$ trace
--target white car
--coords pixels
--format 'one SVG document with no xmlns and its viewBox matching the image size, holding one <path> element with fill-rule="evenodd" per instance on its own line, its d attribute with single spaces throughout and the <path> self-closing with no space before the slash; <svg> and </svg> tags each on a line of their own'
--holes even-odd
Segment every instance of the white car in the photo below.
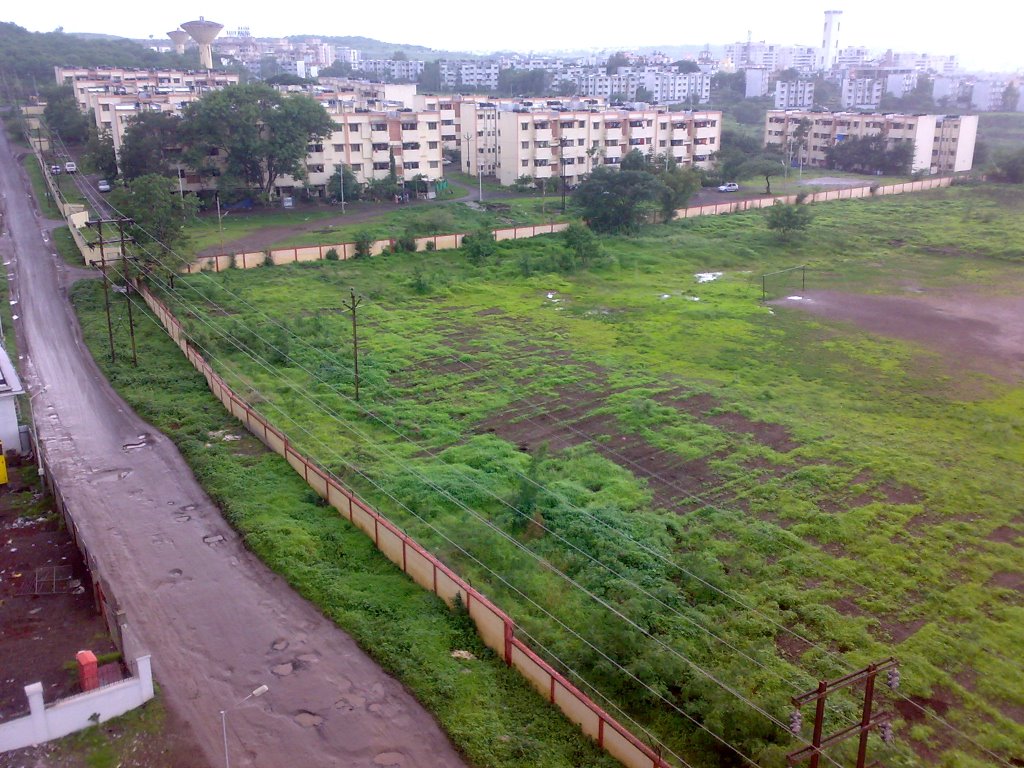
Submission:
<svg viewBox="0 0 1024 768">
<path fill-rule="evenodd" d="M 718 192 L 735 192 L 739 190 L 739 185 L 734 182 L 729 182 L 718 187 Z"/>
<path fill-rule="evenodd" d="M 98 191 L 102 193 L 106 193 L 111 191 L 111 187 L 110 182 L 104 179 L 97 182 L 97 187 Z"/>
<path fill-rule="evenodd" d="M 64 164 L 64 168 L 65 172 L 70 174 L 77 172 L 77 164 L 73 161 L 69 161 Z"/>
</svg>

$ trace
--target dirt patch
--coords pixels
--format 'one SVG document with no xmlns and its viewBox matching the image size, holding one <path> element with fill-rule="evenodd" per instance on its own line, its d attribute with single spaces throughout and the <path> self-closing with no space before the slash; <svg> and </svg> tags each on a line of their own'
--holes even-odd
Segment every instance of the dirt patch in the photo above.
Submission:
<svg viewBox="0 0 1024 768">
<path fill-rule="evenodd" d="M 788 632 L 780 632 L 775 637 L 775 645 L 781 656 L 794 663 L 798 662 L 806 651 L 813 647 L 812 643 Z"/>
<path fill-rule="evenodd" d="M 685 390 L 677 388 L 654 396 L 652 399 L 661 404 L 687 413 L 703 421 L 730 432 L 750 435 L 755 441 L 780 453 L 787 453 L 799 447 L 799 444 L 792 440 L 788 430 L 781 425 L 752 420 L 738 413 L 722 410 L 722 404 L 712 395 L 705 393 L 690 393 Z"/>
<path fill-rule="evenodd" d="M 491 308 L 483 310 L 474 313 L 474 314 L 481 317 L 505 314 L 504 310 L 497 308 Z"/>
<path fill-rule="evenodd" d="M 893 644 L 898 645 L 916 634 L 928 621 L 924 618 L 905 621 L 901 621 L 887 615 L 879 615 L 879 628 L 872 633 L 881 639 L 886 639 Z"/>
<path fill-rule="evenodd" d="M 869 616 L 868 612 L 859 606 L 852 598 L 846 597 L 842 597 L 828 602 L 836 611 L 846 616 L 855 617 L 860 617 Z"/>
<path fill-rule="evenodd" d="M 88 572 L 75 545 L 35 485 L 26 485 L 20 478 L 30 476 L 30 469 L 15 468 L 11 470 L 12 482 L 0 489 L 0 671 L 0 718 L 28 714 L 24 686 L 38 681 L 43 683 L 45 700 L 49 702 L 80 692 L 76 677 L 63 666 L 74 661 L 77 650 L 90 649 L 98 655 L 116 651 L 102 619 L 95 611 Z"/>
<path fill-rule="evenodd" d="M 850 294 L 833 291 L 806 291 L 800 301 L 784 299 L 770 304 L 795 308 L 817 316 L 852 324 L 873 334 L 914 342 L 938 353 L 951 373 L 968 369 L 1014 383 L 1024 380 L 1024 297 L 984 295 L 966 291 L 897 296 Z"/>
<path fill-rule="evenodd" d="M 989 580 L 987 585 L 1011 590 L 1024 594 L 1024 573 L 1005 571 L 995 573 Z"/>
<path fill-rule="evenodd" d="M 986 536 L 986 540 L 1002 543 L 1013 543 L 1019 538 L 1024 537 L 1024 533 L 1014 528 L 1004 525 L 995 529 Z"/>
<path fill-rule="evenodd" d="M 932 697 L 912 696 L 897 699 L 894 703 L 896 709 L 904 720 L 909 723 L 923 722 L 927 716 L 925 710 L 930 711 L 940 716 L 944 717 L 953 704 L 954 695 L 940 686 L 935 687 Z"/>
</svg>

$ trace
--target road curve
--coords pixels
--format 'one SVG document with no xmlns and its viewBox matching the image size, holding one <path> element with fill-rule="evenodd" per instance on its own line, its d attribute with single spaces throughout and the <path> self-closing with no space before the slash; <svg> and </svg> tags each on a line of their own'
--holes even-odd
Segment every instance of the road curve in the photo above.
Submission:
<svg viewBox="0 0 1024 768">
<path fill-rule="evenodd" d="M 268 683 L 271 692 L 229 711 L 228 737 L 232 766 L 319 766 L 429 768 L 465 765 L 431 715 L 395 680 L 382 671 L 357 645 L 248 552 L 196 481 L 173 444 L 136 415 L 112 390 L 83 344 L 78 324 L 61 285 L 65 268 L 51 251 L 46 223 L 35 210 L 23 170 L 14 159 L 6 135 L 0 131 L 0 187 L 6 232 L 0 237 L 0 251 L 9 273 L 23 355 L 21 369 L 32 393 L 36 427 L 62 489 L 74 510 L 91 551 L 108 566 L 114 591 L 133 630 L 152 655 L 165 702 L 190 725 L 209 765 L 224 764 L 220 709 L 229 709 L 259 684 Z"/>
</svg>

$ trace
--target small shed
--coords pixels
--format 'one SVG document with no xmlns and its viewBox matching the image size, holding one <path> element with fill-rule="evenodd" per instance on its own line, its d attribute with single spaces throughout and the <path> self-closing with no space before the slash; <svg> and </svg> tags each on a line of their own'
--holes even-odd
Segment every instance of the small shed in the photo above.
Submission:
<svg viewBox="0 0 1024 768">
<path fill-rule="evenodd" d="M 13 449 L 19 453 L 23 453 L 16 402 L 16 397 L 25 391 L 6 350 L 0 346 L 0 440 L 3 446 L 3 453 Z"/>
</svg>

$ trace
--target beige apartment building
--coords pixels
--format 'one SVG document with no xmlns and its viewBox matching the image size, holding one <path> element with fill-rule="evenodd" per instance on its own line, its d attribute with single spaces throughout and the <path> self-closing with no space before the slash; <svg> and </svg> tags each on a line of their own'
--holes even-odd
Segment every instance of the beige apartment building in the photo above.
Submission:
<svg viewBox="0 0 1024 768">
<path fill-rule="evenodd" d="M 766 114 L 764 146 L 780 148 L 784 153 L 793 152 L 793 162 L 813 167 L 825 167 L 826 153 L 831 146 L 848 138 L 883 135 L 888 142 L 912 141 L 914 149 L 911 167 L 912 172 L 941 173 L 967 171 L 972 167 L 978 120 L 977 116 L 878 114 L 812 112 L 801 110 L 773 110 Z M 793 135 L 803 118 L 811 122 L 804 147 L 798 153 L 793 147 Z"/>
<path fill-rule="evenodd" d="M 567 184 L 574 185 L 599 166 L 618 166 L 624 156 L 635 149 L 646 155 L 673 157 L 678 164 L 709 168 L 714 154 L 719 150 L 721 134 L 721 112 L 692 112 L 631 111 L 623 110 L 563 111 L 537 109 L 529 111 L 495 111 L 485 114 L 469 132 L 469 153 L 463 153 L 462 164 L 466 173 L 475 174 L 481 168 L 504 185 L 513 184 L 521 175 L 542 179 L 564 177 Z"/>
<path fill-rule="evenodd" d="M 320 143 L 309 145 L 306 160 L 307 179 L 301 181 L 285 175 L 277 180 L 277 191 L 285 195 L 307 185 L 313 194 L 324 196 L 329 179 L 344 165 L 349 167 L 361 183 L 388 178 L 393 156 L 398 179 L 410 182 L 417 174 L 433 181 L 443 176 L 440 120 L 437 112 L 366 112 L 331 115 L 336 127 L 333 132 Z"/>
</svg>

